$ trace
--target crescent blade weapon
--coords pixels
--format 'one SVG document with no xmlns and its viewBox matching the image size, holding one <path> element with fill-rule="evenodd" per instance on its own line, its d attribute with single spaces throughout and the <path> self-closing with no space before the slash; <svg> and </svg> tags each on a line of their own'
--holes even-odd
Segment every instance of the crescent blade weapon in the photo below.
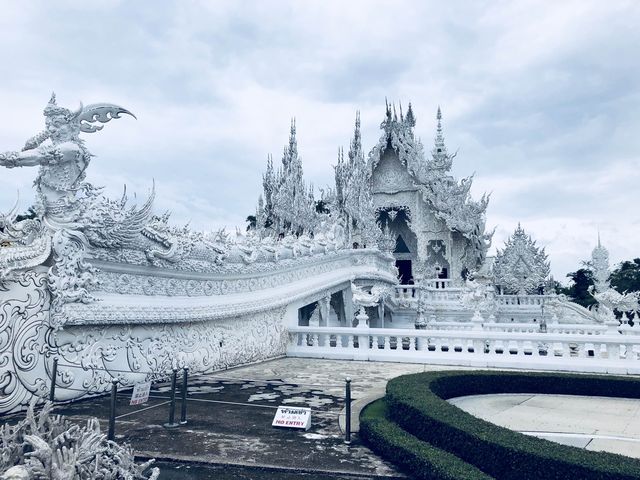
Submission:
<svg viewBox="0 0 640 480">
<path fill-rule="evenodd" d="M 94 122 L 106 123 L 113 119 L 120 118 L 120 114 L 126 114 L 138 119 L 135 115 L 126 109 L 117 105 L 105 103 L 100 103 L 84 106 L 75 119 L 79 123 L 81 132 L 92 133 L 100 130 L 104 127 L 100 125 L 93 125 Z"/>
</svg>

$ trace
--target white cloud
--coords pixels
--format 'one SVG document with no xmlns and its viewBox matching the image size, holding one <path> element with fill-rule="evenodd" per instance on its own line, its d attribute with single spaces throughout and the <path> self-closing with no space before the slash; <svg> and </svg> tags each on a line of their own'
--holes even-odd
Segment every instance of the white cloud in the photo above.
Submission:
<svg viewBox="0 0 640 480">
<path fill-rule="evenodd" d="M 413 104 L 418 117 L 417 131 L 428 150 L 434 133 L 436 106 L 443 105 L 448 148 L 461 150 L 453 171 L 461 177 L 477 171 L 474 195 L 493 190 L 487 223 L 500 225 L 495 238 L 499 245 L 520 222 L 549 252 L 555 276 L 562 276 L 588 257 L 599 227 L 615 262 L 640 255 L 640 219 L 636 206 L 640 164 L 640 84 L 636 81 L 640 74 L 640 5 L 634 1 L 607 3 L 592 1 L 463 2 L 375 1 L 340 2 L 336 1 L 212 2 L 6 2 L 0 20 L 0 63 L 9 74 L 0 76 L 0 149 L 17 149 L 43 126 L 41 112 L 52 89 L 57 91 L 61 103 L 73 107 L 79 102 L 113 101 L 132 110 L 139 118 L 113 121 L 100 133 L 85 137 L 94 155 L 88 178 L 117 196 L 124 182 L 143 196 L 156 178 L 158 209 L 172 209 L 175 223 L 190 221 L 196 227 L 241 224 L 254 209 L 268 153 L 277 161 L 287 140 L 290 117 L 297 117 L 299 146 L 308 179 L 320 187 L 332 181 L 337 148 L 348 145 L 356 109 L 361 110 L 365 148 L 377 142 L 385 97 Z M 19 187 L 24 207 L 32 200 L 31 185 L 35 170 L 0 170 L 0 211 L 12 205 Z"/>
</svg>

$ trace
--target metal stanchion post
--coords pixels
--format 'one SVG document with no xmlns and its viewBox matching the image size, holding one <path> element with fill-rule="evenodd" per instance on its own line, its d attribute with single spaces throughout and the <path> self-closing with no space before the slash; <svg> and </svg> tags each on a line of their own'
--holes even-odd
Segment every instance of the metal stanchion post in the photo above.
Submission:
<svg viewBox="0 0 640 480">
<path fill-rule="evenodd" d="M 346 377 L 345 396 L 345 405 L 346 409 L 345 416 L 345 443 L 350 445 L 351 441 L 351 379 Z"/>
<path fill-rule="evenodd" d="M 187 395 L 188 373 L 188 368 L 184 366 L 183 371 L 182 389 L 181 408 L 181 415 L 180 424 L 184 426 L 187 422 L 186 418 L 187 410 Z"/>
<path fill-rule="evenodd" d="M 117 389 L 118 379 L 112 379 L 112 383 L 110 403 L 109 425 L 108 432 L 108 440 L 114 440 L 115 436 L 115 423 L 116 409 Z"/>
<path fill-rule="evenodd" d="M 172 373 L 171 392 L 170 405 L 169 414 L 169 418 L 168 423 L 165 423 L 164 426 L 166 428 L 174 428 L 179 426 L 179 424 L 175 422 L 175 404 L 177 376 L 177 368 L 174 368 Z"/>
<path fill-rule="evenodd" d="M 55 391 L 57 375 L 58 363 L 58 358 L 54 356 L 52 370 L 51 385 L 49 395 L 49 401 L 54 402 L 55 398 Z"/>
</svg>

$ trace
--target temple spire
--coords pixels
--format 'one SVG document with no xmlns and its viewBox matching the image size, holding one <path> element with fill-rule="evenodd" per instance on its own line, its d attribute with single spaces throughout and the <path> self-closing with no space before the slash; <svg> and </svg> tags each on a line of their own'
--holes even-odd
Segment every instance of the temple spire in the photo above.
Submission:
<svg viewBox="0 0 640 480">
<path fill-rule="evenodd" d="M 357 110 L 356 115 L 354 133 L 353 137 L 351 141 L 350 149 L 348 153 L 349 160 L 352 165 L 356 161 L 358 156 L 363 155 L 362 150 L 361 136 L 360 125 L 360 112 Z"/>
<path fill-rule="evenodd" d="M 415 127 L 416 121 L 412 108 L 411 102 L 409 102 L 408 107 L 408 108 L 405 119 L 406 119 L 406 123 L 411 127 Z"/>
<path fill-rule="evenodd" d="M 442 124 L 442 115 L 440 106 L 438 106 L 437 113 L 437 128 L 435 141 L 436 151 L 439 153 L 443 152 L 446 153 L 446 147 L 444 141 L 443 131 Z"/>
<path fill-rule="evenodd" d="M 598 241 L 597 246 L 593 249 L 590 262 L 593 274 L 595 290 L 600 293 L 606 291 L 609 287 L 609 253 L 607 249 L 601 245 L 600 233 L 598 230 Z"/>
<path fill-rule="evenodd" d="M 449 155 L 445 144 L 442 123 L 442 114 L 440 106 L 438 106 L 436 118 L 437 118 L 437 124 L 436 135 L 434 139 L 434 147 L 432 151 L 432 155 L 433 159 L 430 165 L 430 168 L 446 172 L 449 171 L 452 165 L 452 160 L 457 154 Z"/>
</svg>

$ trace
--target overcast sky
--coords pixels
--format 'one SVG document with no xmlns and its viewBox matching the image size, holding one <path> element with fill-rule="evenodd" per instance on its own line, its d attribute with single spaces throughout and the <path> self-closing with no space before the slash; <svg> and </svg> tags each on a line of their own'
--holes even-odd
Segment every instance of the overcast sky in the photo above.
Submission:
<svg viewBox="0 0 640 480">
<path fill-rule="evenodd" d="M 492 251 L 501 246 L 519 222 L 548 253 L 555 277 L 561 279 L 591 255 L 599 231 L 613 263 L 640 256 L 640 3 L 635 1 L 400 2 L 308 1 L 203 2 L 191 1 L 57 1 L 3 2 L 0 17 L 0 150 L 16 150 L 44 127 L 42 111 L 54 89 L 59 103 L 68 107 L 106 101 L 122 105 L 138 115 L 111 122 L 100 132 L 83 136 L 94 157 L 87 179 L 116 197 L 124 184 L 141 199 L 146 196 L 155 178 L 157 211 L 172 210 L 173 222 L 204 229 L 245 224 L 244 219 L 254 211 L 268 153 L 278 162 L 288 137 L 290 118 L 296 116 L 299 148 L 307 180 L 319 187 L 331 184 L 338 147 L 349 145 L 356 109 L 361 111 L 364 147 L 367 153 L 379 138 L 385 100 L 412 104 L 417 117 L 416 131 L 429 151 L 432 146 L 437 105 L 442 106 L 448 150 L 460 149 L 452 172 L 459 177 L 476 173 L 472 194 L 492 193 L 487 216 L 487 227 L 497 226 Z M 34 169 L 1 169 L 0 174 L 0 211 L 12 207 L 18 189 L 24 210 L 33 202 Z"/>
</svg>

